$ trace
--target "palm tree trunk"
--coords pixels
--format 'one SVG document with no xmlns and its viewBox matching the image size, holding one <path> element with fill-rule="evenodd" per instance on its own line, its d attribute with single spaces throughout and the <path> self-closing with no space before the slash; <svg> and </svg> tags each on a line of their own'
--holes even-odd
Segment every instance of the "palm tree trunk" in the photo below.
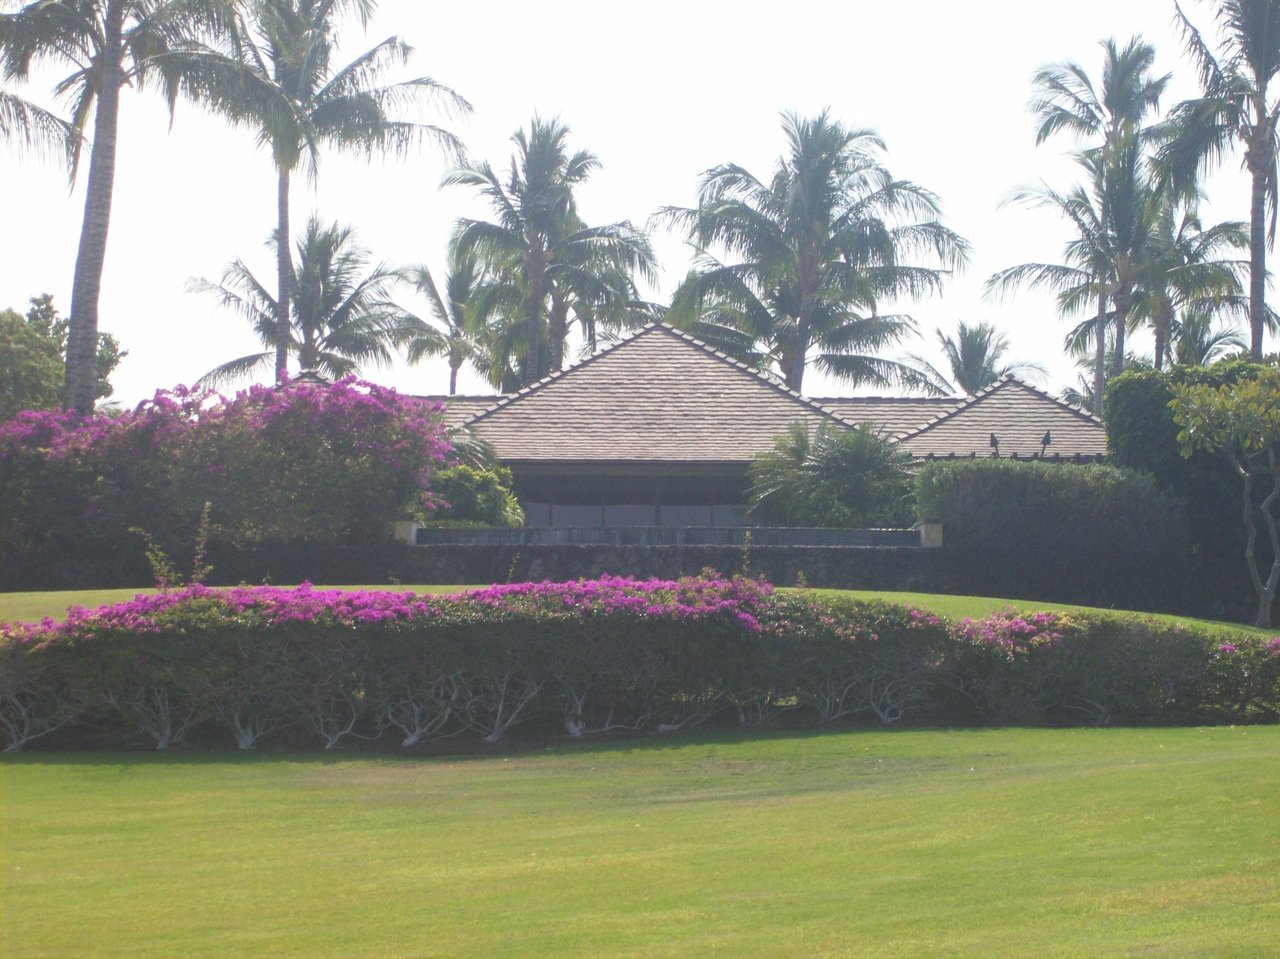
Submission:
<svg viewBox="0 0 1280 959">
<path fill-rule="evenodd" d="M 98 310 L 114 185 L 123 46 L 124 0 L 108 0 L 103 16 L 105 43 L 97 63 L 98 93 L 84 213 L 73 282 L 63 399 L 64 405 L 86 415 L 92 413 L 96 391 L 96 363 L 99 319 Z"/>
<path fill-rule="evenodd" d="M 1099 292 L 1095 331 L 1096 338 L 1095 345 L 1093 390 L 1094 400 L 1094 412 L 1100 419 L 1103 415 L 1103 407 L 1102 400 L 1105 387 L 1106 372 L 1105 365 L 1106 343 L 1106 307 L 1107 297 L 1105 292 Z"/>
<path fill-rule="evenodd" d="M 530 276 L 530 297 L 526 322 L 527 353 L 524 385 L 528 386 L 540 379 L 540 321 L 542 309 L 543 289 L 543 274 L 538 270 L 533 270 L 534 275 Z"/>
<path fill-rule="evenodd" d="M 290 340 L 290 323 L 293 275 L 290 247 L 290 171 L 281 168 L 278 174 L 278 222 L 276 234 L 278 295 L 277 299 L 275 379 L 277 383 L 283 382 L 287 375 Z"/>
<path fill-rule="evenodd" d="M 1127 320 L 1132 301 L 1129 292 L 1117 294 L 1114 298 L 1116 317 L 1116 330 L 1110 376 L 1114 378 L 1122 373 L 1124 369 L 1127 328 Z"/>
<path fill-rule="evenodd" d="M 568 306 L 562 297 L 553 291 L 551 309 L 548 316 L 548 331 L 549 371 L 557 372 L 563 369 L 565 343 L 568 333 Z"/>
<path fill-rule="evenodd" d="M 1250 329 L 1250 354 L 1254 362 L 1261 362 L 1263 355 L 1263 335 L 1265 315 L 1266 275 L 1265 227 L 1267 182 L 1266 178 L 1267 166 L 1254 167 L 1252 147 L 1249 152 L 1248 162 L 1251 172 L 1250 244 L 1250 300 L 1249 307 Z"/>
<path fill-rule="evenodd" d="M 457 381 L 459 368 L 461 364 L 460 358 L 456 361 L 451 359 L 450 364 L 450 372 L 448 392 L 450 396 L 455 395 L 457 391 Z"/>
</svg>

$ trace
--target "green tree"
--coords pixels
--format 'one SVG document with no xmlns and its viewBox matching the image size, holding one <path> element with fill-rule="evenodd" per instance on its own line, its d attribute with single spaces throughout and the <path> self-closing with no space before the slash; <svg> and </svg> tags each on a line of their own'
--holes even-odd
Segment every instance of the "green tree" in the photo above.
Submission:
<svg viewBox="0 0 1280 959">
<path fill-rule="evenodd" d="M 296 355 L 301 369 L 315 369 L 334 379 L 357 374 L 361 364 L 385 365 L 391 361 L 398 347 L 417 332 L 419 321 L 391 300 L 391 288 L 407 279 L 405 272 L 372 263 L 369 252 L 358 244 L 353 229 L 335 224 L 325 225 L 312 216 L 297 243 L 296 258 L 291 258 L 290 336 L 287 355 Z M 268 366 L 276 358 L 278 303 L 241 260 L 235 260 L 224 272 L 220 284 L 198 278 L 189 284 L 190 291 L 211 293 L 250 324 L 265 349 L 224 363 L 203 376 L 200 382 L 212 385 L 236 381 Z"/>
<path fill-rule="evenodd" d="M 0 59 L 6 79 L 27 80 L 32 66 L 44 61 L 71 64 L 75 69 L 54 88 L 71 101 L 72 127 L 83 135 L 92 115 L 93 128 L 83 221 L 73 280 L 64 404 L 86 414 L 92 411 L 97 373 L 95 362 L 99 323 L 98 304 L 105 259 L 117 152 L 120 93 L 124 86 L 160 88 L 168 102 L 171 114 L 182 91 L 200 99 L 204 88 L 186 54 L 198 37 L 218 36 L 230 29 L 233 4 L 228 0 L 35 0 L 13 13 L 0 14 Z M 78 172 L 82 139 L 71 140 L 71 176 Z"/>
<path fill-rule="evenodd" d="M 938 291 L 947 272 L 965 263 L 969 244 L 938 221 L 938 198 L 919 185 L 894 178 L 879 160 L 885 144 L 873 130 L 846 128 L 824 111 L 812 119 L 784 113 L 782 125 L 788 148 L 767 183 L 735 163 L 716 167 L 703 174 L 696 209 L 667 208 L 659 216 L 685 229 L 700 254 L 693 271 L 673 300 L 669 318 L 702 334 L 699 323 L 712 327 L 710 338 L 731 344 L 735 330 L 747 351 L 776 366 L 790 389 L 802 391 L 805 369 L 811 365 L 851 384 L 921 384 L 925 379 L 905 365 L 874 355 L 915 331 L 910 316 L 879 313 L 881 304 Z M 931 259 L 936 266 L 912 263 L 916 257 Z"/>
<path fill-rule="evenodd" d="M 1216 54 L 1177 3 L 1174 8 L 1186 42 L 1186 51 L 1198 69 L 1202 97 L 1179 104 L 1170 114 L 1171 134 L 1161 152 L 1162 163 L 1176 184 L 1191 184 L 1201 171 L 1214 167 L 1236 144 L 1244 149 L 1243 165 L 1251 177 L 1249 302 L 1250 350 L 1254 360 L 1260 362 L 1263 354 L 1263 330 L 1273 322 L 1266 308 L 1266 250 L 1274 244 L 1278 195 L 1277 160 L 1278 150 L 1277 113 L 1280 103 L 1271 86 L 1280 71 L 1280 0 L 1215 0 L 1215 18 L 1221 40 Z"/>
<path fill-rule="evenodd" d="M 21 410 L 49 409 L 61 406 L 64 384 L 68 326 L 66 319 L 60 316 L 49 293 L 30 299 L 30 306 L 24 318 L 12 310 L 0 311 L 3 328 L 0 335 L 0 420 L 8 419 Z M 94 401 L 105 398 L 114 392 L 109 379 L 121 360 L 127 355 L 116 338 L 109 334 L 100 334 L 95 359 Z"/>
<path fill-rule="evenodd" d="M 1271 613 L 1280 579 L 1280 370 L 1266 367 L 1255 377 L 1215 388 L 1207 385 L 1174 386 L 1171 407 L 1175 423 L 1179 426 L 1178 440 L 1184 458 L 1201 449 L 1223 454 L 1241 481 L 1242 512 L 1246 535 L 1245 559 L 1257 600 L 1256 627 L 1270 628 Z M 1258 517 L 1264 523 L 1271 562 L 1264 579 L 1265 558 L 1258 554 Z"/>
<path fill-rule="evenodd" d="M 453 153 L 461 153 L 457 137 L 438 126 L 398 118 L 392 113 L 404 108 L 439 104 L 449 111 L 470 111 L 470 105 L 453 90 L 427 77 L 384 83 L 389 72 L 407 62 L 413 49 L 398 37 L 389 37 L 343 66 L 334 65 L 339 17 L 351 13 L 364 25 L 376 7 L 375 0 L 256 0 L 230 54 L 205 50 L 205 68 L 210 84 L 210 99 L 217 110 L 235 123 L 255 130 L 260 143 L 270 149 L 277 175 L 277 243 L 275 371 L 277 380 L 285 376 L 291 347 L 293 280 L 295 275 L 290 258 L 290 191 L 293 175 L 301 169 L 311 180 L 317 176 L 322 147 L 372 155 L 403 154 L 425 140 Z"/>
<path fill-rule="evenodd" d="M 60 154 L 70 163 L 79 144 L 80 136 L 74 127 L 66 121 L 19 96 L 0 90 L 0 143 L 8 143 L 20 153 L 46 154 L 51 152 Z"/>
<path fill-rule="evenodd" d="M 1088 259 L 1086 268 L 1095 272 L 1093 295 L 1096 299 L 1094 373 L 1093 394 L 1101 397 L 1106 377 L 1105 360 L 1108 314 L 1117 322 L 1118 356 L 1123 356 L 1124 325 L 1128 320 L 1127 310 L 1108 311 L 1108 296 L 1123 295 L 1123 281 L 1114 276 L 1108 281 L 1107 270 L 1115 274 L 1122 265 L 1117 257 L 1101 255 L 1107 236 L 1123 234 L 1125 225 L 1131 225 L 1137 209 L 1133 205 L 1138 180 L 1143 120 L 1157 108 L 1170 76 L 1153 76 L 1154 47 L 1135 35 L 1121 48 L 1113 37 L 1100 42 L 1104 53 L 1101 85 L 1096 85 L 1082 66 L 1070 61 L 1043 66 L 1034 74 L 1031 110 L 1037 119 L 1036 139 L 1037 145 L 1062 132 L 1088 144 L 1094 155 L 1085 162 L 1090 171 L 1091 189 L 1098 201 L 1093 228 L 1096 253 Z M 1119 223 L 1111 204 L 1128 201 L 1127 224 Z M 1122 253 L 1122 244 L 1113 244 L 1113 254 Z"/>
<path fill-rule="evenodd" d="M 935 332 L 950 373 L 945 375 L 920 357 L 911 357 L 917 365 L 934 377 L 943 390 L 973 394 L 1009 375 L 1020 374 L 1045 374 L 1045 368 L 1039 364 L 1031 362 L 1005 362 L 1009 347 L 1007 338 L 990 323 L 982 322 L 971 325 L 959 320 L 955 337 L 940 330 Z"/>
<path fill-rule="evenodd" d="M 527 133 L 521 129 L 512 138 L 517 150 L 505 179 L 501 179 L 487 162 L 466 164 L 444 178 L 444 186 L 462 186 L 475 190 L 490 206 L 494 221 L 463 219 L 457 222 L 453 242 L 462 257 L 473 253 L 484 261 L 494 280 L 518 289 L 524 328 L 520 344 L 521 381 L 524 386 L 563 366 L 565 341 L 573 325 L 579 325 L 590 335 L 598 321 L 625 323 L 636 295 L 633 278 L 636 273 L 652 279 L 655 261 L 647 236 L 627 221 L 592 227 L 579 216 L 574 190 L 600 168 L 598 157 L 584 150 L 569 152 L 569 128 L 558 119 L 544 120 L 535 115 Z"/>
<path fill-rule="evenodd" d="M 865 424 L 851 430 L 825 424 L 811 434 L 803 425 L 795 424 L 789 432 L 775 439 L 775 449 L 757 456 L 747 471 L 751 482 L 749 497 L 751 514 L 768 523 L 785 526 L 837 528 L 902 527 L 914 522 L 913 482 L 909 455 Z"/>
</svg>

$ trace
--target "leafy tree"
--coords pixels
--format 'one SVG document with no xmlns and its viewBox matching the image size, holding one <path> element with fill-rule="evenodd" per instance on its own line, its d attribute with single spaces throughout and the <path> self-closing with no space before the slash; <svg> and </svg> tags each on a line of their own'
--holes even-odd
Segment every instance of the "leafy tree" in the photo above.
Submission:
<svg viewBox="0 0 1280 959">
<path fill-rule="evenodd" d="M 47 409 L 58 406 L 63 382 L 63 359 L 56 343 L 43 336 L 17 312 L 7 309 L 0 312 L 0 421 L 8 420 L 21 410 Z"/>
<path fill-rule="evenodd" d="M 938 330 L 936 334 L 948 366 L 949 375 L 944 375 L 920 357 L 911 357 L 915 363 L 934 377 L 943 390 L 973 394 L 1008 375 L 1019 374 L 1045 374 L 1044 367 L 1036 363 L 1004 362 L 1009 347 L 1007 338 L 988 322 L 981 322 L 971 325 L 959 320 L 955 337 Z"/>
<path fill-rule="evenodd" d="M 782 124 L 788 147 L 767 183 L 735 163 L 714 167 L 702 176 L 697 209 L 667 208 L 659 216 L 685 229 L 700 254 L 693 271 L 673 300 L 670 319 L 720 344 L 739 343 L 738 355 L 776 366 L 790 389 L 800 391 L 809 364 L 849 383 L 924 385 L 928 380 L 910 367 L 874 355 L 915 331 L 910 316 L 879 313 L 882 303 L 937 291 L 949 269 L 964 265 L 969 244 L 938 221 L 939 202 L 931 192 L 909 181 L 895 179 L 879 160 L 885 144 L 873 130 L 847 128 L 823 112 L 811 119 L 784 113 Z M 932 260 L 937 266 L 912 263 L 917 256 Z"/>
<path fill-rule="evenodd" d="M 256 131 L 260 143 L 270 149 L 277 174 L 277 269 L 275 367 L 277 380 L 285 377 L 290 349 L 294 269 L 290 257 L 290 185 L 297 170 L 316 178 L 322 147 L 337 148 L 365 154 L 402 154 L 426 139 L 455 154 L 462 150 L 457 137 L 438 126 L 395 118 L 392 111 L 405 106 L 424 106 L 438 102 L 453 111 L 470 111 L 470 105 L 453 90 L 427 77 L 383 84 L 387 72 L 406 63 L 413 49 L 400 38 L 391 36 L 340 68 L 334 65 L 339 17 L 352 12 L 364 26 L 376 6 L 375 0 L 257 0 L 230 53 L 206 50 L 204 62 L 213 106 L 232 121 Z"/>
<path fill-rule="evenodd" d="M 510 471 L 500 466 L 484 469 L 461 462 L 434 472 L 431 478 L 431 491 L 443 504 L 429 513 L 422 513 L 423 517 L 434 525 L 453 526 L 470 525 L 488 527 L 516 527 L 524 525 L 524 514 L 511 488 L 512 479 Z"/>
<path fill-rule="evenodd" d="M 758 455 L 749 468 L 751 513 L 765 522 L 778 525 L 838 528 L 896 527 L 909 526 L 914 521 L 913 488 L 909 455 L 866 425 L 849 430 L 825 424 L 812 434 L 798 423 L 776 440 L 774 450 Z"/>
<path fill-rule="evenodd" d="M 60 316 L 49 293 L 30 299 L 30 307 L 24 318 L 12 310 L 0 311 L 0 401 L 0 420 L 7 420 L 20 411 L 59 408 L 63 394 L 68 327 L 66 320 Z M 121 349 L 118 340 L 110 334 L 100 334 L 95 360 L 94 400 L 109 397 L 113 390 L 108 378 L 128 352 Z"/>
<path fill-rule="evenodd" d="M 1278 147 L 1277 116 L 1280 105 L 1271 85 L 1280 73 L 1280 0 L 1215 0 L 1215 14 L 1220 40 L 1216 53 L 1176 2 L 1176 21 L 1181 25 L 1187 52 L 1198 69 L 1202 97 L 1179 104 L 1170 116 L 1172 134 L 1160 153 L 1163 164 L 1176 183 L 1189 184 L 1203 170 L 1215 166 L 1235 144 L 1244 148 L 1243 165 L 1250 175 L 1250 280 L 1249 287 L 1250 351 L 1255 362 L 1262 359 L 1264 327 L 1274 326 L 1266 308 L 1266 249 L 1274 244 L 1278 193 L 1277 162 Z"/>
<path fill-rule="evenodd" d="M 35 0 L 14 13 L 0 14 L 0 61 L 6 78 L 26 80 L 33 65 L 46 61 L 71 64 L 74 71 L 57 84 L 56 91 L 72 101 L 72 127 L 82 135 L 92 115 L 93 127 L 83 222 L 73 281 L 64 403 L 86 415 L 92 410 L 96 383 L 95 353 L 98 343 L 98 303 L 104 264 L 116 160 L 120 93 L 124 86 L 157 87 L 165 94 L 171 114 L 182 91 L 200 99 L 205 91 L 187 54 L 197 38 L 221 35 L 230 29 L 233 4 L 227 0 Z M 83 139 L 71 139 L 71 176 L 76 177 Z"/>
<path fill-rule="evenodd" d="M 1241 482 L 1243 520 L 1246 534 L 1245 557 L 1257 601 L 1256 626 L 1269 629 L 1277 587 L 1280 583 L 1280 370 L 1265 367 L 1255 377 L 1224 386 L 1174 386 L 1171 407 L 1175 423 L 1181 428 L 1177 438 L 1185 458 L 1200 449 L 1224 455 Z M 1264 580 L 1262 571 L 1267 563 L 1258 551 L 1258 516 L 1265 527 L 1271 562 Z"/>
<path fill-rule="evenodd" d="M 397 347 L 418 330 L 415 318 L 390 300 L 392 286 L 407 279 L 405 273 L 380 263 L 370 266 L 370 252 L 358 245 L 353 229 L 336 224 L 324 225 L 314 216 L 309 219 L 291 262 L 290 334 L 287 353 L 296 356 L 302 369 L 314 369 L 335 380 L 357 373 L 361 363 L 389 364 Z M 241 260 L 236 260 L 225 270 L 219 285 L 200 278 L 189 283 L 191 291 L 213 293 L 222 305 L 235 311 L 252 326 L 265 351 L 242 356 L 216 367 L 202 378 L 201 383 L 214 384 L 230 382 L 250 375 L 276 360 L 278 303 Z"/>
<path fill-rule="evenodd" d="M 579 216 L 574 190 L 600 168 L 598 157 L 584 150 L 569 152 L 569 128 L 558 119 L 544 120 L 535 115 L 527 133 L 521 129 L 512 138 L 517 147 L 506 178 L 501 180 L 488 163 L 467 163 L 444 178 L 444 185 L 470 187 L 489 203 L 494 221 L 463 219 L 457 223 L 453 242 L 459 256 L 476 255 L 483 261 L 494 280 L 518 291 L 524 327 L 515 359 L 522 362 L 521 385 L 526 385 L 563 365 L 565 339 L 576 324 L 591 337 L 597 323 L 627 325 L 636 296 L 633 275 L 653 276 L 654 258 L 647 236 L 627 221 L 592 227 Z"/>
</svg>

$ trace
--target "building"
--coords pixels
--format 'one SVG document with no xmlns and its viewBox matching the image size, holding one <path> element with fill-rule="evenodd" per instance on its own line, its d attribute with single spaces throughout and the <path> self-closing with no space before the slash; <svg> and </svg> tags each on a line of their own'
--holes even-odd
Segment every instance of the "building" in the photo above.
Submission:
<svg viewBox="0 0 1280 959">
<path fill-rule="evenodd" d="M 449 425 L 466 427 L 491 445 L 510 470 L 530 527 L 726 527 L 750 525 L 745 515 L 748 464 L 797 423 L 814 432 L 824 423 L 847 428 L 867 422 L 919 459 L 985 456 L 1091 461 L 1105 456 L 1105 434 L 1097 418 L 1011 377 L 971 397 L 867 398 L 808 399 L 688 335 L 663 324 L 651 324 L 625 340 L 510 396 L 428 397 L 445 403 Z"/>
</svg>

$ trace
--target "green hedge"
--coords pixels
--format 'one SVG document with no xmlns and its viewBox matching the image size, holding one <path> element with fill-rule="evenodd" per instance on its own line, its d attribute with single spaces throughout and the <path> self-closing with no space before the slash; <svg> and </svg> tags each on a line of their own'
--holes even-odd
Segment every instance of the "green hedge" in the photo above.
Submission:
<svg viewBox="0 0 1280 959">
<path fill-rule="evenodd" d="M 1192 546 L 1179 501 L 1162 492 L 1150 476 L 1105 465 L 1074 465 L 1001 459 L 927 463 L 919 474 L 919 503 L 921 519 L 942 523 L 944 543 L 961 592 L 1132 609 L 1184 611 L 1193 577 Z"/>
<path fill-rule="evenodd" d="M 382 740 L 409 746 L 460 736 L 492 745 L 518 729 L 572 737 L 622 730 L 668 732 L 704 724 L 817 726 L 839 722 L 968 724 L 1271 721 L 1280 713 L 1280 640 L 1186 628 L 1136 617 L 1003 613 L 954 625 L 900 604 L 821 599 L 805 591 L 777 593 L 761 582 L 705 575 L 674 581 L 602 580 L 495 587 L 455 597 L 417 597 L 412 594 L 244 588 L 222 591 L 193 587 L 94 611 L 75 611 L 67 622 L 0 627 L 0 729 L 10 750 L 38 741 L 81 747 L 255 746 L 265 741 L 297 748 Z"/>
</svg>

